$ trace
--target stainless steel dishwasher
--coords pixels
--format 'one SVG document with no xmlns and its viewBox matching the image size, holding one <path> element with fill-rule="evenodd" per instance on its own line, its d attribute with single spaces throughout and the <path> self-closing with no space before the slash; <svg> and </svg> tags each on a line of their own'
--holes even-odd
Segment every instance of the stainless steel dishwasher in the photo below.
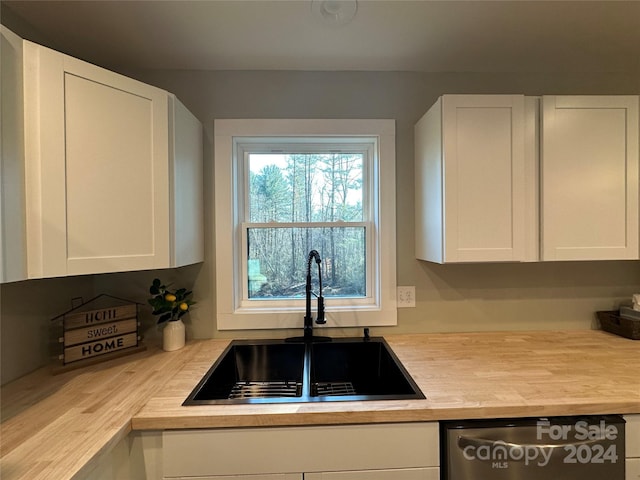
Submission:
<svg viewBox="0 0 640 480">
<path fill-rule="evenodd" d="M 625 421 L 620 415 L 592 416 L 489 420 L 445 421 L 440 423 L 441 455 L 441 480 L 603 480 L 625 480 Z"/>
</svg>

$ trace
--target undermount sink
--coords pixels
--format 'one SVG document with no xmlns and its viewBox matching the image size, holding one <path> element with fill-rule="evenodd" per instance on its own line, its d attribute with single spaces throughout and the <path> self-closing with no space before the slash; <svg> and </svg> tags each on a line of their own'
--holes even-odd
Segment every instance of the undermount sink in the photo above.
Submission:
<svg viewBox="0 0 640 480">
<path fill-rule="evenodd" d="M 182 405 L 306 402 L 365 400 L 420 399 L 424 396 L 382 337 L 366 338 L 347 338 L 333 339 L 329 342 L 288 342 L 284 340 L 262 340 L 258 341 L 236 340 L 231 343 L 190 394 Z"/>
<path fill-rule="evenodd" d="M 233 341 L 190 395 L 184 404 L 191 405 L 206 403 L 216 403 L 220 400 L 239 401 L 251 399 L 259 400 L 261 399 L 297 397 L 302 396 L 302 389 L 305 353 L 305 345 L 289 343 L 275 340 L 258 342 Z"/>
<path fill-rule="evenodd" d="M 379 338 L 366 341 L 362 339 L 335 340 L 335 342 L 311 344 L 311 395 L 315 397 L 331 396 L 368 397 L 361 399 L 377 398 L 422 398 L 414 396 L 420 391 L 386 343 Z"/>
</svg>

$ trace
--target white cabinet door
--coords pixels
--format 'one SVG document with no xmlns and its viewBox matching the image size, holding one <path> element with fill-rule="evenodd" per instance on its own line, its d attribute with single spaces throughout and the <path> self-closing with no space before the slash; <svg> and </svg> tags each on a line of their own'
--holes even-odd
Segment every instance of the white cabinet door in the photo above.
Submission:
<svg viewBox="0 0 640 480">
<path fill-rule="evenodd" d="M 200 124 L 175 97 L 160 89 L 106 70 L 29 42 L 25 42 L 25 148 L 26 152 L 28 275 L 32 278 L 164 268 L 194 263 L 203 259 L 202 208 L 202 129 Z"/>
<path fill-rule="evenodd" d="M 640 458 L 640 415 L 626 415 L 624 418 L 626 422 L 625 430 L 626 436 L 626 456 L 631 457 Z"/>
<path fill-rule="evenodd" d="M 169 267 L 169 231 L 168 97 L 166 92 L 29 42 L 25 42 L 25 76 L 28 248 L 29 277 L 33 278 Z"/>
<path fill-rule="evenodd" d="M 639 259 L 638 204 L 638 96 L 544 96 L 542 102 L 541 185 L 541 226 L 542 260 L 596 260 Z"/>
<path fill-rule="evenodd" d="M 524 95 L 444 95 L 415 126 L 416 220 L 416 258 L 440 263 L 461 262 L 524 261 L 525 241 L 524 209 L 525 197 Z"/>
<path fill-rule="evenodd" d="M 396 469 L 386 470 L 367 470 L 357 471 L 335 472 L 305 473 L 304 480 L 439 480 L 440 474 L 438 467 L 430 467 L 428 468 Z"/>
</svg>

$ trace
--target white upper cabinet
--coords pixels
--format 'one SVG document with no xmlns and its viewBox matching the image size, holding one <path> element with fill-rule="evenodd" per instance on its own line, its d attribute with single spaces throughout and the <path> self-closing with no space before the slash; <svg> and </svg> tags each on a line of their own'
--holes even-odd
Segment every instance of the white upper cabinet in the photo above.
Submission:
<svg viewBox="0 0 640 480">
<path fill-rule="evenodd" d="M 200 122 L 174 95 L 169 94 L 170 165 L 171 225 L 171 267 L 177 267 L 204 261 L 204 221 L 203 200 L 204 196 L 203 169 L 203 130 Z"/>
<path fill-rule="evenodd" d="M 639 258 L 639 238 L 638 223 L 639 193 L 638 149 L 639 137 L 638 96 L 543 96 L 542 101 L 540 165 L 541 173 L 541 260 L 610 260 Z"/>
<path fill-rule="evenodd" d="M 1 108 L 0 197 L 0 283 L 26 279 L 26 246 L 25 223 L 24 183 L 23 120 L 22 95 L 22 39 L 0 24 L 1 42 L 0 50 L 1 56 L 1 99 L 0 104 Z"/>
<path fill-rule="evenodd" d="M 25 41 L 25 140 L 28 259 L 28 277 L 33 278 L 164 268 L 202 261 L 202 127 L 177 100 L 167 92 L 32 43 Z M 191 216 L 193 220 L 184 222 L 183 215 Z M 178 206 L 185 195 L 187 205 Z M 185 238 L 188 245 L 180 245 Z"/>
<path fill-rule="evenodd" d="M 415 126 L 416 222 L 416 258 L 438 263 L 525 261 L 525 100 L 523 95 L 443 95 Z"/>
</svg>

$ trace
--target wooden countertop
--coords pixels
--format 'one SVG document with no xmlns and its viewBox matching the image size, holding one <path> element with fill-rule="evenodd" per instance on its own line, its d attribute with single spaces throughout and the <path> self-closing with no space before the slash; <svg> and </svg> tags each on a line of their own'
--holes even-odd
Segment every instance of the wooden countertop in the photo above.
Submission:
<svg viewBox="0 0 640 480">
<path fill-rule="evenodd" d="M 211 360 L 220 354 L 220 344 L 199 343 L 189 365 L 167 383 L 160 394 L 153 396 L 133 418 L 133 429 L 161 429 L 247 426 L 328 424 L 437 420 L 446 419 L 508 417 L 640 412 L 640 378 L 637 368 L 640 363 L 640 343 L 598 331 L 553 332 L 446 334 L 432 334 L 384 337 L 427 398 L 423 400 L 362 402 L 333 402 L 300 404 L 180 406 L 193 387 L 211 365 Z"/>
<path fill-rule="evenodd" d="M 43 368 L 2 387 L 0 394 L 2 410 L 2 423 L 0 427 L 0 476 L 3 480 L 22 479 L 27 480 L 46 479 L 50 480 L 83 479 L 94 469 L 102 453 L 108 452 L 131 431 L 131 418 L 164 384 L 189 363 L 195 351 L 190 347 L 174 352 L 163 352 L 156 348 L 100 364 L 53 376 L 50 368 Z M 227 341 L 218 343 L 225 346 Z"/>
<path fill-rule="evenodd" d="M 459 418 L 480 418 L 612 413 L 640 413 L 640 343 L 598 331 L 569 332 L 504 332 L 401 335 L 384 337 L 426 396 L 427 400 L 358 402 L 334 402 L 303 404 L 221 405 L 182 407 L 182 402 L 226 346 L 228 340 L 211 340 L 192 342 L 177 352 L 149 351 L 58 376 L 51 376 L 46 368 L 2 387 L 2 419 L 0 442 L 0 475 L 4 479 L 50 479 L 83 478 L 94 466 L 96 460 L 132 430 L 190 428 L 424 421 Z"/>
</svg>

